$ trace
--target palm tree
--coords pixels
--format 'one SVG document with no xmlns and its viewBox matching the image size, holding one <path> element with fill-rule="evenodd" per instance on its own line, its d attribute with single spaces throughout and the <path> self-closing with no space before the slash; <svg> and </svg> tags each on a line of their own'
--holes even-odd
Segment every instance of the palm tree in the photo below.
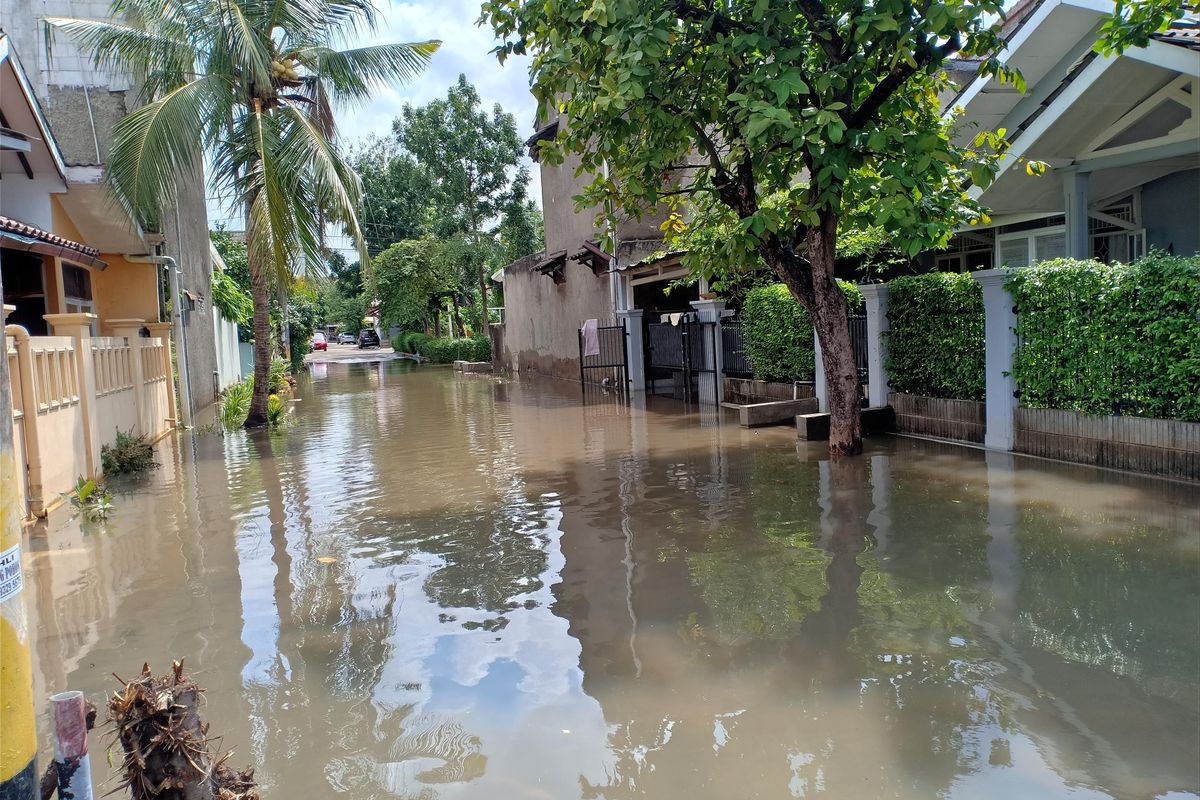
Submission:
<svg viewBox="0 0 1200 800">
<path fill-rule="evenodd" d="M 254 311 L 254 393 L 246 426 L 265 425 L 271 355 L 268 310 L 272 281 L 286 283 L 298 272 L 323 263 L 321 227 L 325 221 L 342 225 L 355 244 L 362 265 L 370 263 L 357 217 L 362 191 L 358 177 L 336 147 L 333 106 L 366 100 L 376 87 L 415 78 L 441 42 L 434 41 L 337 49 L 345 42 L 361 38 L 375 28 L 377 12 L 371 0 L 114 0 L 109 21 L 47 17 L 49 30 L 61 29 L 92 55 L 96 67 L 131 73 L 140 83 L 146 103 L 115 124 L 106 177 L 115 199 L 150 230 L 174 201 L 176 180 L 202 180 L 206 159 L 210 167 L 210 186 L 224 202 L 236 204 L 245 214 Z"/>
</svg>

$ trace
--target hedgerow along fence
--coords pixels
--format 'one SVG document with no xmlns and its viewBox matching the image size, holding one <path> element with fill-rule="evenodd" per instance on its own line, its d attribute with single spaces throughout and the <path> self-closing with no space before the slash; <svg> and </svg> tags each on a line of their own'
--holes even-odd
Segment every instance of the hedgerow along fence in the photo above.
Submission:
<svg viewBox="0 0 1200 800">
<path fill-rule="evenodd" d="M 950 273 L 930 273 L 922 275 L 901 277 L 889 282 L 888 328 L 884 335 L 887 347 L 886 367 L 892 391 L 946 399 L 983 400 L 985 391 L 985 359 L 984 310 L 981 285 L 968 274 Z"/>
<path fill-rule="evenodd" d="M 809 315 L 784 284 L 778 283 L 754 288 L 747 294 L 740 314 L 740 329 L 743 340 L 743 349 L 754 377 L 759 380 L 785 382 L 815 380 L 815 348 L 813 327 Z M 866 325 L 862 312 L 864 301 L 861 291 L 853 284 L 839 280 L 839 285 L 846 296 L 852 320 L 850 329 L 858 334 L 858 342 L 851 341 L 861 371 L 865 371 L 866 353 L 865 335 Z"/>
<path fill-rule="evenodd" d="M 1091 415 L 1137 416 L 1200 422 L 1200 256 L 1176 257 L 1157 251 L 1130 265 L 1061 259 L 1014 271 L 1007 285 L 1016 305 L 1018 345 L 1013 364 L 1021 405 L 1032 408 L 1075 410 Z"/>
</svg>

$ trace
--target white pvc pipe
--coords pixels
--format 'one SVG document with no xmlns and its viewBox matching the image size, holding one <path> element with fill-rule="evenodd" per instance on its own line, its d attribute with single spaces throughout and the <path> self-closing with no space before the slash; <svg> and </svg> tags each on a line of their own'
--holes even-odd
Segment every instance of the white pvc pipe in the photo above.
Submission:
<svg viewBox="0 0 1200 800">
<path fill-rule="evenodd" d="M 75 800 L 93 800 L 90 766 L 87 748 L 86 706 L 83 693 L 79 691 L 66 691 L 50 697 L 52 717 L 55 731 L 55 764 L 58 781 L 58 796 Z"/>
</svg>

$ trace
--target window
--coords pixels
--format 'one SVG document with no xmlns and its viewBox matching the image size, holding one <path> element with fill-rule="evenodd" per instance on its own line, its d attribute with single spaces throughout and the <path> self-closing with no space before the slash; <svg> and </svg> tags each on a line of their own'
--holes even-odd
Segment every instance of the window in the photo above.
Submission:
<svg viewBox="0 0 1200 800">
<path fill-rule="evenodd" d="M 65 313 L 94 313 L 94 305 L 89 270 L 63 262 L 62 269 Z"/>
<path fill-rule="evenodd" d="M 1065 228 L 1057 227 L 1016 233 L 1000 234 L 997 238 L 997 267 L 1024 267 L 1039 261 L 1063 257 L 1066 253 L 1066 243 Z"/>
</svg>

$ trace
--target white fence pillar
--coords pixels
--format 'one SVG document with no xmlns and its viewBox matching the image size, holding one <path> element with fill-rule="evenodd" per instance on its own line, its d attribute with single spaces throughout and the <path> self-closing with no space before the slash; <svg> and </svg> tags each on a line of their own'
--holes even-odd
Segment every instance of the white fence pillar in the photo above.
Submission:
<svg viewBox="0 0 1200 800">
<path fill-rule="evenodd" d="M 151 436 L 154 432 L 145 429 L 144 421 L 146 417 L 145 407 L 146 403 L 143 368 L 141 330 L 147 325 L 143 319 L 112 319 L 108 323 L 112 330 L 114 337 L 125 338 L 130 346 L 130 353 L 134 402 L 135 400 L 137 424 L 133 434 Z"/>
<path fill-rule="evenodd" d="M 818 335 L 814 329 L 813 333 L 815 352 L 814 389 L 814 393 L 818 403 L 818 411 L 826 414 L 829 410 L 825 374 L 823 364 L 822 349 Z"/>
<path fill-rule="evenodd" d="M 1014 353 L 1017 345 L 1016 328 L 1017 319 L 1012 298 L 1005 285 L 1013 270 L 1007 269 L 992 269 L 972 273 L 972 277 L 982 285 L 985 320 L 985 446 L 990 449 L 1009 451 L 1013 449 L 1015 437 L 1015 411 L 1017 407 L 1016 383 L 1012 375 Z"/>
<path fill-rule="evenodd" d="M 77 380 L 81 425 L 85 448 L 86 467 L 85 471 L 86 477 L 95 479 L 101 473 L 101 449 L 99 432 L 96 427 L 96 394 L 93 358 L 90 344 L 97 315 L 90 313 L 71 313 L 67 314 L 44 314 L 44 318 L 51 326 L 53 335 L 71 337 L 75 343 Z"/>
<path fill-rule="evenodd" d="M 627 376 L 629 380 L 629 392 L 634 393 L 645 393 L 645 381 L 643 309 L 622 309 L 615 312 L 618 322 L 624 325 L 627 335 L 625 339 L 626 343 L 626 352 Z"/>
<path fill-rule="evenodd" d="M 889 378 L 886 368 L 886 360 L 887 356 L 885 334 L 889 327 L 888 316 L 888 287 L 884 284 L 867 284 L 859 287 L 864 295 L 867 319 L 868 403 L 869 407 L 881 407 L 888 404 Z"/>
<path fill-rule="evenodd" d="M 702 323 L 712 323 L 711 335 L 704 335 L 704 368 L 712 370 L 711 373 L 702 373 L 700 377 L 700 396 L 702 401 L 710 396 L 716 405 L 723 402 L 723 364 L 721 318 L 726 306 L 725 299 L 691 301 L 690 305 L 696 310 L 698 320 Z"/>
</svg>

